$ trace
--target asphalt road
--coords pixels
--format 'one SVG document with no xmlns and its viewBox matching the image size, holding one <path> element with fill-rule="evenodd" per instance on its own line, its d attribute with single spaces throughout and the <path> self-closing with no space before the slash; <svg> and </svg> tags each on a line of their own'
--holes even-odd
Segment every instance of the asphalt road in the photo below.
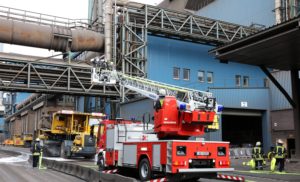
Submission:
<svg viewBox="0 0 300 182">
<path fill-rule="evenodd" d="M 66 174 L 55 171 L 49 169 L 41 170 L 34 168 L 32 168 L 31 164 L 26 160 L 29 159 L 25 156 L 27 155 L 16 156 L 12 156 L 7 154 L 0 151 L 0 182 L 39 182 L 43 181 L 44 182 L 52 181 L 59 182 L 83 182 L 83 180 L 77 178 Z"/>
<path fill-rule="evenodd" d="M 269 167 L 268 166 L 262 171 L 251 171 L 249 167 L 250 166 L 243 166 L 242 163 L 251 160 L 249 159 L 232 159 L 231 162 L 233 168 L 235 168 L 235 171 L 231 173 L 222 173 L 225 174 L 245 177 L 246 181 L 253 182 L 259 182 L 263 181 L 268 182 L 299 182 L 300 180 L 300 160 L 296 163 L 287 162 L 286 165 L 286 173 L 281 174 L 277 173 L 273 173 L 269 171 Z M 79 158 L 73 159 L 51 158 L 49 159 L 63 161 L 95 169 L 97 169 L 97 167 L 93 161 L 94 160 L 88 159 Z M 11 150 L 26 153 L 30 153 L 28 149 L 23 148 L 7 147 L 1 147 L 0 145 L 0 149 Z M 202 179 L 201 179 L 197 181 L 200 182 L 219 182 L 222 180 Z M 38 171 L 36 172 L 45 173 L 52 170 L 49 170 L 45 171 Z M 0 159 L 0 170 L 2 170 L 1 157 Z M 1 171 L 0 173 L 0 182 L 2 182 L 1 175 L 2 177 Z M 59 175 L 63 175 L 62 173 L 55 172 Z M 58 182 L 61 180 L 52 180 Z M 65 175 L 64 176 L 70 177 L 71 176 Z M 29 167 L 31 171 L 33 169 Z M 62 179 L 66 179 L 68 178 L 64 178 Z M 77 177 L 76 180 L 78 181 Z M 51 171 L 54 172 L 56 171 Z"/>
</svg>

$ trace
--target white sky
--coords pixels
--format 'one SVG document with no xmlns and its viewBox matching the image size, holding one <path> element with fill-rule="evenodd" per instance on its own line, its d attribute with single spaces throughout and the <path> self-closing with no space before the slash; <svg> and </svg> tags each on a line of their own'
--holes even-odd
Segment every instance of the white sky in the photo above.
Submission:
<svg viewBox="0 0 300 182">
<path fill-rule="evenodd" d="M 0 6 L 10 7 L 13 8 L 25 10 L 34 12 L 67 18 L 76 19 L 87 19 L 88 15 L 88 0 L 0 0 Z M 49 51 L 45 49 L 32 48 L 21 46 L 14 45 L 4 44 L 3 49 L 4 52 L 15 53 L 30 55 L 43 56 L 47 56 L 57 54 L 52 51 Z M 163 0 L 131 0 L 133 1 L 155 5 L 161 2 Z"/>
</svg>

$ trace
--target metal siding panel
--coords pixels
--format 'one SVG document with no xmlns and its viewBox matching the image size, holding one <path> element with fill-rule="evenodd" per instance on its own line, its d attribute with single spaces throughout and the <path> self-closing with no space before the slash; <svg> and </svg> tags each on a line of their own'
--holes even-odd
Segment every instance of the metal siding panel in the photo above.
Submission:
<svg viewBox="0 0 300 182">
<path fill-rule="evenodd" d="M 263 87 L 263 81 L 266 76 L 258 67 L 254 66 L 230 62 L 226 64 L 221 63 L 208 54 L 208 51 L 215 47 L 200 44 L 176 40 L 153 36 L 149 36 L 148 49 L 148 55 L 149 53 L 147 69 L 148 78 L 154 80 L 185 87 L 188 87 L 201 90 L 206 90 L 212 87 L 223 87 L 221 88 L 235 87 L 235 75 L 249 76 L 250 80 L 249 87 Z M 208 71 L 212 71 L 214 75 L 214 82 L 210 84 L 206 81 L 202 83 L 198 82 L 197 74 L 199 70 L 203 70 L 207 74 Z M 180 79 L 178 80 L 173 79 L 173 67 L 180 67 Z M 183 80 L 183 68 L 190 69 L 190 80 Z"/>
<path fill-rule="evenodd" d="M 283 95 L 277 88 L 273 83 L 270 83 L 270 87 L 271 103 L 271 109 L 273 110 L 290 109 L 291 107 L 289 103 L 285 97 Z M 291 84 L 290 71 L 280 71 L 276 72 L 273 72 L 272 74 L 281 85 L 288 93 L 291 97 Z"/>
<path fill-rule="evenodd" d="M 133 102 L 125 103 L 121 105 L 120 114 L 121 118 L 127 119 L 131 119 L 133 118 L 136 120 L 142 121 L 143 117 L 145 114 L 148 122 L 149 116 L 150 113 L 150 122 L 153 123 L 151 119 L 153 115 L 154 111 L 153 107 L 154 105 L 154 101 L 150 99 L 144 99 L 139 101 Z"/>
<path fill-rule="evenodd" d="M 272 129 L 276 131 L 287 130 L 294 130 L 293 110 L 291 108 L 290 110 L 274 111 L 271 112 L 271 117 Z"/>
<path fill-rule="evenodd" d="M 124 145 L 123 151 L 124 153 L 123 164 L 127 164 L 136 165 L 137 163 L 137 145 Z"/>
<path fill-rule="evenodd" d="M 265 88 L 261 88 L 263 89 L 210 89 L 209 91 L 213 93 L 216 98 L 218 103 L 223 105 L 226 108 L 248 109 L 268 110 L 269 106 L 269 90 Z M 241 107 L 241 102 L 247 102 L 248 107 Z"/>
<path fill-rule="evenodd" d="M 267 0 L 263 1 L 259 0 L 228 0 L 224 1 L 220 0 L 217 0 L 195 13 L 198 15 L 230 22 L 248 26 L 254 23 L 268 26 L 272 26 L 275 21 L 275 17 L 273 13 L 272 13 L 274 9 L 275 5 L 275 0 Z"/>
<path fill-rule="evenodd" d="M 156 144 L 154 145 L 153 146 L 153 153 L 152 160 L 153 158 L 152 165 L 155 167 L 160 167 L 160 160 L 161 162 L 160 155 L 161 146 L 160 144 Z"/>
</svg>

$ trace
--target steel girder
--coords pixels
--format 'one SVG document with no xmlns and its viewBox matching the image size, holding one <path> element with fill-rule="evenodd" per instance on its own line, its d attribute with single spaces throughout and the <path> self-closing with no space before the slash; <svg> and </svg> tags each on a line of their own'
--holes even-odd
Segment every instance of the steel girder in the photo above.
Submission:
<svg viewBox="0 0 300 182">
<path fill-rule="evenodd" d="M 102 96 L 111 97 L 120 96 L 115 87 L 110 86 L 105 86 L 95 85 L 91 83 L 91 67 L 71 64 L 66 63 L 64 64 L 49 63 L 34 61 L 19 60 L 7 59 L 0 57 L 0 89 L 6 91 L 40 92 L 44 93 L 55 94 L 68 94 L 87 95 Z"/>
<path fill-rule="evenodd" d="M 117 68 L 126 74 L 144 77 L 147 76 L 147 39 L 148 34 L 153 34 L 170 38 L 195 42 L 208 45 L 217 46 L 231 42 L 240 39 L 257 32 L 257 29 L 226 22 L 189 14 L 147 5 L 136 6 L 129 3 L 127 6 L 121 6 L 115 7 L 118 11 L 115 10 L 114 17 L 114 44 L 113 48 L 116 52 L 113 56 L 117 64 Z"/>
</svg>

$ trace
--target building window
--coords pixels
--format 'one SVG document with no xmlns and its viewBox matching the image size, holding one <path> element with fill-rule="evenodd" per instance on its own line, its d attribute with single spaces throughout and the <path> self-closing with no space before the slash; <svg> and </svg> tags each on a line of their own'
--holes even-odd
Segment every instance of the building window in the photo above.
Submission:
<svg viewBox="0 0 300 182">
<path fill-rule="evenodd" d="M 248 87 L 249 85 L 249 77 L 248 76 L 244 76 L 243 79 L 243 85 L 244 87 Z"/>
<path fill-rule="evenodd" d="M 190 78 L 190 69 L 185 69 L 184 67 L 183 72 L 183 79 L 185 80 L 189 80 Z"/>
<path fill-rule="evenodd" d="M 236 75 L 235 78 L 235 85 L 238 87 L 242 86 L 241 85 L 241 75 Z"/>
<path fill-rule="evenodd" d="M 213 83 L 213 72 L 207 72 L 207 83 Z"/>
<path fill-rule="evenodd" d="M 173 70 L 173 79 L 179 79 L 180 73 L 180 68 L 176 67 L 174 67 Z"/>
<path fill-rule="evenodd" d="M 200 70 L 198 72 L 198 81 L 200 82 L 204 82 L 205 80 L 204 76 L 205 78 L 205 72 Z"/>
</svg>

